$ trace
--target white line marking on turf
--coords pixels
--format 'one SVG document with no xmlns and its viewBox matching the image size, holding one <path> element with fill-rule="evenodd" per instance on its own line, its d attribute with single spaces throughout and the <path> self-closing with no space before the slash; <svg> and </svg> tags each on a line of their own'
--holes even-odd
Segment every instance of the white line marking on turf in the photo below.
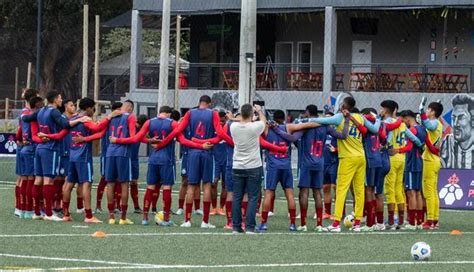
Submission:
<svg viewBox="0 0 474 272">
<path fill-rule="evenodd" d="M 278 232 L 267 232 L 269 233 L 260 234 L 256 236 L 280 236 L 284 235 L 293 236 L 344 236 L 359 235 L 363 236 L 368 235 L 449 235 L 451 232 L 375 232 L 355 233 L 351 232 L 335 233 L 316 233 L 312 232 L 302 233 Z M 138 236 L 145 236 L 143 237 L 152 236 L 233 236 L 233 233 L 213 232 L 187 232 L 183 233 L 114 233 L 106 234 L 107 237 L 115 237 Z M 91 234 L 73 234 L 61 233 L 53 234 L 50 233 L 46 234 L 6 234 L 0 235 L 0 238 L 21 238 L 44 237 L 48 237 L 52 238 L 57 237 L 91 237 Z M 474 234 L 474 232 L 462 232 L 462 235 L 470 235 Z"/>
</svg>

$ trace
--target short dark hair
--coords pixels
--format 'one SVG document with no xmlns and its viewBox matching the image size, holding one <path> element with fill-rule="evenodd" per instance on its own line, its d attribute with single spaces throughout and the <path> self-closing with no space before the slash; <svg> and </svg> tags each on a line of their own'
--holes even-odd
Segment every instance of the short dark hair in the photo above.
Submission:
<svg viewBox="0 0 474 272">
<path fill-rule="evenodd" d="M 433 102 L 428 105 L 428 108 L 434 111 L 435 113 L 435 117 L 438 118 L 440 117 L 443 112 L 443 105 L 441 103 L 435 102 Z"/>
<path fill-rule="evenodd" d="M 199 102 L 200 103 L 212 104 L 211 103 L 211 97 L 207 95 L 204 95 L 200 97 Z"/>
<path fill-rule="evenodd" d="M 385 100 L 381 102 L 380 106 L 389 111 L 389 113 L 393 113 L 398 107 L 398 105 L 395 101 L 391 100 Z"/>
<path fill-rule="evenodd" d="M 249 104 L 245 104 L 241 106 L 241 112 L 242 118 L 246 119 L 250 118 L 253 114 L 254 110 L 253 106 Z"/>
<path fill-rule="evenodd" d="M 63 99 L 61 106 L 57 109 L 62 113 L 66 112 L 65 111 L 65 107 L 67 103 L 68 105 L 68 103 L 73 101 L 69 99 L 65 99 L 64 101 Z"/>
<path fill-rule="evenodd" d="M 361 113 L 365 115 L 365 114 L 369 114 L 372 113 L 377 114 L 377 111 L 373 108 L 365 108 L 361 110 Z"/>
<path fill-rule="evenodd" d="M 142 114 L 138 116 L 137 118 L 137 122 L 141 128 L 142 125 L 143 126 L 144 123 L 148 120 L 148 116 L 144 114 Z"/>
<path fill-rule="evenodd" d="M 54 101 L 60 94 L 58 91 L 52 90 L 50 91 L 46 94 L 46 98 L 48 102 L 49 103 L 53 103 Z"/>
<path fill-rule="evenodd" d="M 172 113 L 172 111 L 171 107 L 167 106 L 161 106 L 159 109 L 159 113 Z"/>
<path fill-rule="evenodd" d="M 409 110 L 405 110 L 401 112 L 400 111 L 400 116 L 403 117 L 409 117 L 416 118 L 416 114 L 413 111 Z"/>
<path fill-rule="evenodd" d="M 350 109 L 354 108 L 356 104 L 356 102 L 354 98 L 350 96 L 348 96 L 343 99 L 343 103 L 347 105 L 349 108 Z"/>
<path fill-rule="evenodd" d="M 220 118 L 222 118 L 226 116 L 226 112 L 222 111 L 219 111 L 218 114 Z"/>
<path fill-rule="evenodd" d="M 350 113 L 360 113 L 360 110 L 356 107 L 352 107 L 350 111 Z"/>
<path fill-rule="evenodd" d="M 39 102 L 43 102 L 43 98 L 42 98 L 38 96 L 34 96 L 28 101 L 31 108 L 36 108 L 36 104 L 41 103 Z"/>
<path fill-rule="evenodd" d="M 317 116 L 318 114 L 318 109 L 316 105 L 312 104 L 306 106 L 306 111 L 312 116 Z"/>
<path fill-rule="evenodd" d="M 120 109 L 122 107 L 123 103 L 121 102 L 114 102 L 111 107 L 112 112 L 113 111 L 117 109 Z"/>
<path fill-rule="evenodd" d="M 276 110 L 273 114 L 273 119 L 276 120 L 285 120 L 285 113 L 281 110 Z"/>
<path fill-rule="evenodd" d="M 79 108 L 82 110 L 86 110 L 88 108 L 93 108 L 95 105 L 95 101 L 93 99 L 86 97 L 84 98 L 82 98 L 79 102 Z"/>
<path fill-rule="evenodd" d="M 171 113 L 171 119 L 173 119 L 175 121 L 179 121 L 181 117 L 181 115 L 179 111 L 174 109 L 173 109 Z"/>
<path fill-rule="evenodd" d="M 464 94 L 459 94 L 453 97 L 452 102 L 453 107 L 459 105 L 468 105 L 468 111 L 470 112 L 474 111 L 474 97 Z"/>
<path fill-rule="evenodd" d="M 132 106 L 132 110 L 134 107 L 134 102 L 132 100 L 128 99 L 123 102 L 125 103 L 130 103 Z"/>
<path fill-rule="evenodd" d="M 31 98 L 38 96 L 38 90 L 29 88 L 25 90 L 24 95 L 24 100 L 28 102 L 32 99 Z"/>
</svg>

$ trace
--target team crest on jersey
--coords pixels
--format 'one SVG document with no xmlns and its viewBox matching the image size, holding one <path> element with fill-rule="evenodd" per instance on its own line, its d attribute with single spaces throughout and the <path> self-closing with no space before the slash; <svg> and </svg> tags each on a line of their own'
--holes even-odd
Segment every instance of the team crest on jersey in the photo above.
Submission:
<svg viewBox="0 0 474 272">
<path fill-rule="evenodd" d="M 183 175 L 186 175 L 187 172 L 186 169 L 183 168 L 181 171 L 182 176 Z"/>
<path fill-rule="evenodd" d="M 461 200 L 464 194 L 462 188 L 458 185 L 459 181 L 458 177 L 454 172 L 452 176 L 448 178 L 448 184 L 447 184 L 440 190 L 439 195 L 440 199 L 444 200 L 445 204 L 449 206 L 454 205 L 452 204 L 456 201 Z"/>
</svg>

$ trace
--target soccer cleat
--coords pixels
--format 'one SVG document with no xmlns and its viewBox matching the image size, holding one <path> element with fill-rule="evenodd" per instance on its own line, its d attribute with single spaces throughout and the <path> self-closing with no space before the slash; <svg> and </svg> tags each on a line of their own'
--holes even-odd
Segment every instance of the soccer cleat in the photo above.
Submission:
<svg viewBox="0 0 474 272">
<path fill-rule="evenodd" d="M 85 210 L 84 208 L 80 209 L 77 209 L 76 212 L 78 214 L 82 214 L 86 211 Z"/>
<path fill-rule="evenodd" d="M 263 223 L 259 225 L 258 230 L 261 231 L 267 231 L 268 229 L 268 227 L 266 223 Z"/>
<path fill-rule="evenodd" d="M 64 215 L 62 210 L 60 209 L 56 210 L 55 211 L 54 209 L 53 214 L 59 217 L 63 217 Z"/>
<path fill-rule="evenodd" d="M 156 214 L 157 212 L 157 208 L 155 207 L 156 208 L 152 208 L 152 214 Z"/>
<path fill-rule="evenodd" d="M 43 216 L 42 215 L 38 215 L 34 214 L 32 217 L 33 220 L 43 220 Z"/>
<path fill-rule="evenodd" d="M 361 232 L 361 228 L 360 225 L 353 225 L 351 229 L 351 231 L 356 232 Z"/>
<path fill-rule="evenodd" d="M 386 226 L 386 230 L 396 230 L 396 225 L 394 224 L 395 225 L 391 225 L 387 224 Z"/>
<path fill-rule="evenodd" d="M 158 224 L 159 226 L 168 227 L 175 226 L 174 222 L 172 221 L 162 221 Z"/>
<path fill-rule="evenodd" d="M 225 216 L 226 214 L 223 208 L 219 208 L 217 212 L 217 214 L 221 216 Z"/>
<path fill-rule="evenodd" d="M 215 216 L 217 214 L 217 210 L 218 209 L 214 208 L 210 211 L 209 215 Z"/>
<path fill-rule="evenodd" d="M 405 225 L 401 227 L 401 230 L 405 230 L 412 231 L 417 230 L 417 227 L 414 225 L 409 224 L 405 224 Z"/>
<path fill-rule="evenodd" d="M 63 219 L 53 214 L 52 216 L 45 216 L 43 219 L 47 221 L 57 222 L 62 221 L 63 221 Z"/>
<path fill-rule="evenodd" d="M 134 211 L 135 214 L 141 214 L 144 212 L 139 208 L 135 208 Z"/>
<path fill-rule="evenodd" d="M 432 230 L 439 230 L 439 222 L 435 223 L 433 223 L 430 228 Z"/>
<path fill-rule="evenodd" d="M 191 226 L 191 222 L 189 221 L 187 221 L 183 223 L 179 226 L 185 228 L 190 228 Z"/>
<path fill-rule="evenodd" d="M 30 211 L 26 211 L 28 212 L 24 212 L 23 217 L 25 219 L 32 219 L 32 218 L 34 214 L 34 212 Z"/>
<path fill-rule="evenodd" d="M 315 231 L 316 232 L 320 233 L 324 231 L 324 228 L 321 226 L 316 226 Z"/>
<path fill-rule="evenodd" d="M 25 212 L 24 211 L 20 211 L 19 219 L 20 218 L 21 219 L 25 219 Z"/>
<path fill-rule="evenodd" d="M 423 230 L 423 226 L 421 225 L 416 225 L 416 230 Z"/>
<path fill-rule="evenodd" d="M 142 225 L 146 225 L 144 226 L 149 225 L 149 221 L 144 219 L 142 221 Z"/>
<path fill-rule="evenodd" d="M 22 212 L 20 211 L 22 210 L 20 210 L 16 208 L 15 207 L 14 214 L 16 217 L 20 217 Z"/>
<path fill-rule="evenodd" d="M 134 223 L 134 222 L 127 218 L 125 219 L 120 219 L 119 224 L 120 225 L 133 225 Z"/>
<path fill-rule="evenodd" d="M 317 214 L 315 213 L 313 217 L 314 220 L 318 219 L 317 218 Z"/>
<path fill-rule="evenodd" d="M 337 233 L 341 232 L 341 228 L 339 224 L 338 226 L 331 225 L 325 228 L 323 228 L 323 231 L 326 232 L 332 232 Z"/>
<path fill-rule="evenodd" d="M 108 222 L 108 224 L 112 225 L 116 224 L 116 220 L 114 218 L 110 218 Z"/>
<path fill-rule="evenodd" d="M 201 224 L 201 228 L 204 229 L 214 229 L 217 227 L 209 223 L 202 222 Z"/>
<path fill-rule="evenodd" d="M 374 230 L 377 231 L 385 231 L 386 229 L 385 225 L 384 224 L 380 224 L 378 223 L 374 225 Z"/>
<path fill-rule="evenodd" d="M 185 211 L 181 208 L 180 208 L 174 213 L 177 215 L 182 215 L 184 212 Z"/>
<path fill-rule="evenodd" d="M 90 218 L 85 218 L 84 222 L 87 223 L 93 223 L 97 224 L 98 223 L 102 223 L 102 221 L 97 218 L 94 216 Z"/>
<path fill-rule="evenodd" d="M 324 221 L 326 219 L 331 219 L 331 215 L 327 213 L 324 213 L 322 217 Z"/>
<path fill-rule="evenodd" d="M 64 222 L 68 222 L 73 221 L 72 217 L 70 215 L 66 216 L 67 215 L 64 216 L 62 221 Z"/>
<path fill-rule="evenodd" d="M 94 214 L 99 214 L 103 213 L 103 210 L 101 208 L 97 208 L 94 210 Z"/>
<path fill-rule="evenodd" d="M 376 229 L 375 228 L 374 226 L 368 227 L 370 226 L 362 226 L 364 227 L 360 227 L 360 231 L 363 232 L 372 232 Z"/>
<path fill-rule="evenodd" d="M 273 211 L 269 211 L 268 213 L 268 217 L 271 217 L 275 215 L 275 213 Z"/>
<path fill-rule="evenodd" d="M 203 211 L 201 209 L 197 209 L 195 210 L 194 210 L 193 214 L 198 215 L 203 215 Z"/>
<path fill-rule="evenodd" d="M 422 228 L 425 230 L 427 230 L 431 229 L 431 223 L 429 222 L 425 222 L 422 224 Z"/>
<path fill-rule="evenodd" d="M 307 226 L 306 225 L 304 226 L 300 226 L 297 228 L 297 232 L 298 231 L 306 232 L 307 230 Z"/>
<path fill-rule="evenodd" d="M 295 224 L 290 224 L 289 229 L 290 232 L 296 232 L 297 230 L 297 228 Z"/>
<path fill-rule="evenodd" d="M 224 229 L 228 230 L 232 230 L 233 229 L 233 225 L 230 223 L 229 223 L 225 225 L 224 228 Z"/>
</svg>

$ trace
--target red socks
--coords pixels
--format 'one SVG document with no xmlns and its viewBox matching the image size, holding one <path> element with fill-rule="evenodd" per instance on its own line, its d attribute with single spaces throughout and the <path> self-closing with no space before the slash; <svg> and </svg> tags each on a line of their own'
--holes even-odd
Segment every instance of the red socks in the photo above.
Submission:
<svg viewBox="0 0 474 272">
<path fill-rule="evenodd" d="M 417 224 L 420 225 L 424 222 L 424 214 L 423 210 L 416 210 L 417 214 Z"/>
<path fill-rule="evenodd" d="M 215 209 L 217 208 L 217 195 L 216 198 L 212 198 L 211 201 L 212 208 Z"/>
<path fill-rule="evenodd" d="M 268 211 L 262 211 L 262 224 L 266 224 L 268 219 Z"/>
<path fill-rule="evenodd" d="M 110 202 L 107 204 L 109 212 L 109 218 L 111 219 L 115 219 L 115 213 L 114 215 L 115 205 L 115 201 L 111 202 Z"/>
<path fill-rule="evenodd" d="M 416 210 L 408 209 L 408 221 L 410 225 L 414 226 L 416 223 L 415 219 L 416 215 Z"/>
<path fill-rule="evenodd" d="M 144 220 L 148 220 L 148 215 L 154 192 L 154 190 L 147 188 L 145 192 L 144 199 L 143 210 Z"/>
<path fill-rule="evenodd" d="M 306 225 L 307 209 L 303 208 L 300 207 L 301 217 L 301 226 L 305 226 Z"/>
<path fill-rule="evenodd" d="M 185 222 L 186 222 L 190 221 L 192 212 L 192 208 L 193 204 L 192 202 L 190 203 L 186 203 L 185 216 Z"/>
<path fill-rule="evenodd" d="M 134 183 L 131 183 L 130 186 L 131 197 L 133 202 L 134 208 L 135 209 L 139 209 L 140 207 L 139 208 L 138 191 L 138 184 Z"/>
<path fill-rule="evenodd" d="M 321 208 L 316 208 L 317 222 L 317 226 L 322 226 L 322 221 L 323 221 L 322 217 L 323 213 L 323 209 Z"/>
<path fill-rule="evenodd" d="M 184 209 L 184 205 L 185 199 L 179 199 L 178 202 L 178 208 L 180 209 Z"/>
<path fill-rule="evenodd" d="M 248 202 L 246 201 L 242 201 L 241 205 L 242 213 L 242 217 L 245 218 L 246 216 L 248 206 Z"/>
<path fill-rule="evenodd" d="M 64 202 L 63 200 L 62 205 L 64 216 L 70 216 L 69 205 L 70 207 L 70 202 Z"/>
<path fill-rule="evenodd" d="M 153 191 L 152 198 L 152 207 L 155 211 L 157 208 L 157 204 L 159 197 L 161 186 L 162 185 L 157 185 L 154 192 Z"/>
<path fill-rule="evenodd" d="M 98 185 L 97 191 L 96 208 L 101 209 L 101 203 L 107 182 L 105 181 L 105 177 L 102 176 Z"/>
<path fill-rule="evenodd" d="M 330 215 L 331 213 L 331 202 L 327 203 L 324 203 L 325 211 L 325 213 Z"/>
<path fill-rule="evenodd" d="M 121 185 L 118 181 L 115 185 L 115 194 L 114 192 L 115 200 L 115 204 L 117 209 L 121 208 L 120 207 L 121 193 Z"/>
<path fill-rule="evenodd" d="M 43 192 L 45 204 L 45 210 L 46 216 L 51 216 L 53 215 L 52 210 L 52 205 L 54 197 L 55 189 L 54 185 L 43 185 Z"/>
<path fill-rule="evenodd" d="M 366 224 L 368 227 L 372 227 L 375 223 L 375 210 L 373 206 L 373 201 L 367 201 L 365 204 L 367 217 Z"/>
<path fill-rule="evenodd" d="M 394 211 L 388 211 L 388 224 L 390 225 L 394 225 Z"/>
<path fill-rule="evenodd" d="M 203 212 L 203 221 L 204 223 L 208 223 L 209 221 L 209 215 L 211 202 L 207 201 L 204 201 L 203 204 L 204 209 Z"/>
<path fill-rule="evenodd" d="M 33 211 L 33 194 L 34 180 L 28 180 L 27 186 L 26 197 L 26 204 L 27 202 L 26 209 L 28 211 Z"/>
<path fill-rule="evenodd" d="M 398 214 L 398 225 L 401 226 L 404 224 L 404 211 L 400 211 L 399 209 Z"/>
<path fill-rule="evenodd" d="M 85 216 L 87 219 L 91 219 L 93 217 L 92 212 L 92 210 L 90 209 L 85 209 Z"/>
<path fill-rule="evenodd" d="M 226 206 L 226 214 L 227 220 L 227 224 L 232 224 L 232 201 L 226 201 L 225 208 Z"/>
<path fill-rule="evenodd" d="M 383 224 L 384 222 L 384 212 L 382 211 L 379 212 L 379 211 L 376 212 L 377 222 L 379 224 Z"/>
<path fill-rule="evenodd" d="M 121 219 L 124 220 L 126 219 L 127 212 L 128 206 L 129 205 L 121 205 Z"/>
<path fill-rule="evenodd" d="M 34 185 L 32 191 L 33 204 L 35 213 L 35 215 L 39 216 L 41 215 L 40 210 L 40 208 L 42 185 Z"/>
<path fill-rule="evenodd" d="M 296 209 L 289 209 L 290 219 L 290 224 L 295 224 L 296 213 Z"/>
<path fill-rule="evenodd" d="M 168 222 L 170 217 L 170 212 L 172 199 L 171 194 L 171 189 L 165 189 L 167 190 L 163 190 L 163 203 L 164 217 L 164 221 Z"/>
<path fill-rule="evenodd" d="M 17 209 L 21 209 L 21 187 L 17 185 L 16 187 L 15 185 L 15 208 Z"/>
<path fill-rule="evenodd" d="M 77 197 L 77 209 L 83 209 L 84 207 L 83 198 L 81 197 Z"/>
</svg>

